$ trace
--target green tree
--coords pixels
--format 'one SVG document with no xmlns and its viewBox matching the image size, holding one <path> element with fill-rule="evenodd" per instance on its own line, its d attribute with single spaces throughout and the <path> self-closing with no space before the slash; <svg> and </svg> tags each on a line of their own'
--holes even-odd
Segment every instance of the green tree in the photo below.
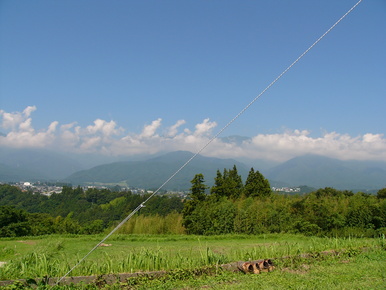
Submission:
<svg viewBox="0 0 386 290">
<path fill-rule="evenodd" d="M 101 233 L 104 229 L 104 225 L 103 220 L 100 220 L 98 219 L 91 222 L 91 223 L 86 225 L 83 229 L 83 233 L 88 234 L 96 234 Z"/>
<path fill-rule="evenodd" d="M 242 192 L 243 186 L 242 180 L 240 174 L 239 176 L 238 171 L 236 166 L 235 164 L 231 170 L 224 169 L 223 178 L 223 196 L 234 199 L 236 199 L 240 197 Z"/>
<path fill-rule="evenodd" d="M 209 201 L 205 202 L 205 209 L 203 213 L 204 218 L 199 221 L 200 223 L 205 225 L 204 234 L 210 235 L 214 234 L 216 235 L 234 233 L 234 222 L 237 210 L 235 204 L 230 200 L 225 198 L 221 198 L 218 202 Z M 205 221 L 205 223 L 202 222 Z"/>
<path fill-rule="evenodd" d="M 205 184 L 205 182 L 203 174 L 196 174 L 194 178 L 191 181 L 192 186 L 191 187 L 190 192 L 191 190 L 190 197 L 193 199 L 191 200 L 200 201 L 198 202 L 203 201 L 206 199 L 206 195 L 205 190 L 206 192 L 207 187 Z"/>
<path fill-rule="evenodd" d="M 58 232 L 64 234 L 62 233 L 75 234 L 79 234 L 81 230 L 81 228 L 77 220 L 75 220 L 72 218 L 73 214 L 71 211 L 65 218 L 63 218 L 60 216 L 58 216 L 55 220 L 55 225 Z"/>
<path fill-rule="evenodd" d="M 56 230 L 54 224 L 54 219 L 51 215 L 44 213 L 33 213 L 28 216 L 28 223 L 30 224 L 31 228 L 31 235 L 37 236 L 40 235 L 44 235 L 56 233 Z"/>
<path fill-rule="evenodd" d="M 9 206 L 0 206 L 0 237 L 15 237 L 28 235 L 30 232 L 30 226 L 27 221 L 28 213 L 23 210 L 19 210 Z"/>
<path fill-rule="evenodd" d="M 27 219 L 27 213 L 23 210 L 15 209 L 14 207 L 8 206 L 0 206 L 0 227 L 4 227 L 9 225 L 13 223 L 17 223 L 26 221 Z"/>
<path fill-rule="evenodd" d="M 189 195 L 190 199 L 185 202 L 184 207 L 182 212 L 183 216 L 183 224 L 186 229 L 188 233 L 194 233 L 193 227 L 197 224 L 197 217 L 195 211 L 197 207 L 200 203 L 204 202 L 206 198 L 206 194 L 205 192 L 207 188 L 205 184 L 204 178 L 203 174 L 196 174 L 194 178 L 191 181 L 192 186 L 191 187 L 191 191 Z"/>
<path fill-rule="evenodd" d="M 225 196 L 224 189 L 224 179 L 222 173 L 221 174 L 220 170 L 217 170 L 216 176 L 214 180 L 214 184 L 211 188 L 210 191 L 211 195 L 216 197 L 218 198 L 224 196 Z"/>
<path fill-rule="evenodd" d="M 244 188 L 244 195 L 247 197 L 266 197 L 271 195 L 271 189 L 269 181 L 258 171 L 254 171 L 254 170 L 255 169 L 251 168 L 248 175 Z"/>
<path fill-rule="evenodd" d="M 380 189 L 377 193 L 377 197 L 380 199 L 382 199 L 386 198 L 386 188 L 382 188 L 384 189 Z"/>
</svg>

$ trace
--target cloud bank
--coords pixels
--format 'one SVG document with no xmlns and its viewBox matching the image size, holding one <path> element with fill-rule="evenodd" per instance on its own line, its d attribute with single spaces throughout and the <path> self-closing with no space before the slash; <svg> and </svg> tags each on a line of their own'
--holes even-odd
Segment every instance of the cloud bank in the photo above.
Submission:
<svg viewBox="0 0 386 290">
<path fill-rule="evenodd" d="M 211 140 L 218 123 L 206 119 L 195 125 L 193 130 L 187 128 L 185 120 L 177 120 L 175 124 L 163 129 L 161 118 L 154 120 L 149 124 L 144 126 L 140 133 L 128 133 L 113 120 L 109 121 L 97 119 L 91 124 L 85 127 L 78 126 L 76 122 L 61 125 L 55 120 L 45 129 L 37 130 L 33 128 L 31 115 L 38 109 L 34 106 L 28 106 L 21 112 L 6 112 L 0 109 L 1 125 L 0 146 L 19 148 L 45 148 L 67 152 L 82 153 L 96 153 L 114 156 L 131 156 L 139 154 L 153 154 L 159 152 L 182 150 L 197 152 Z M 386 140 L 382 134 L 367 133 L 361 136 L 352 136 L 335 132 L 327 132 L 319 137 L 311 137 L 310 131 L 294 129 L 274 134 L 260 134 L 239 142 L 226 142 L 219 138 L 214 139 L 211 143 L 202 153 L 203 155 L 224 158 L 236 158 L 263 159 L 279 161 L 284 161 L 294 157 L 306 154 L 316 154 L 344 160 L 381 160 L 386 161 Z"/>
</svg>

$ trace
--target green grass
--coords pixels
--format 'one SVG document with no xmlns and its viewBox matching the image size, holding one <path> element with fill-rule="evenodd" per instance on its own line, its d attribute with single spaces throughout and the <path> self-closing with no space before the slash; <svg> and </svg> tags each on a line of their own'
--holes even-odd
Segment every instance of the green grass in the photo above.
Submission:
<svg viewBox="0 0 386 290">
<path fill-rule="evenodd" d="M 385 289 L 386 283 L 386 256 L 385 251 L 375 250 L 373 251 L 361 253 L 354 257 L 341 256 L 337 257 L 330 257 L 321 261 L 311 259 L 302 261 L 292 268 L 288 267 L 279 267 L 272 272 L 258 275 L 247 275 L 238 273 L 222 272 L 216 275 L 196 277 L 195 279 L 180 280 L 174 281 L 171 279 L 162 283 L 158 281 L 144 281 L 141 285 L 137 285 L 137 289 L 197 289 L 201 288 L 210 289 Z"/>
<path fill-rule="evenodd" d="M 232 289 L 255 288 L 255 285 L 272 289 L 275 283 L 283 289 L 291 287 L 288 283 L 295 283 L 296 289 L 317 288 L 336 288 L 334 283 L 339 283 L 336 287 L 360 289 L 352 284 L 353 279 L 368 281 L 376 289 L 380 283 L 385 283 L 385 240 L 381 239 L 353 238 L 349 239 L 308 237 L 299 235 L 279 234 L 270 234 L 257 236 L 239 235 L 209 236 L 169 235 L 114 235 L 104 243 L 112 246 L 101 247 L 96 250 L 72 272 L 70 276 L 161 270 L 177 271 L 181 277 L 162 281 L 143 281 L 136 287 L 154 287 L 158 289 L 182 288 L 191 289 L 206 286 Z M 0 239 L 0 261 L 7 262 L 0 270 L 0 280 L 37 278 L 46 276 L 51 277 L 61 277 L 97 244 L 104 236 L 49 236 L 43 237 L 16 239 L 6 238 Z M 293 256 L 303 253 L 315 253 L 328 250 L 343 250 L 344 256 L 299 260 L 289 259 L 277 260 L 277 268 L 274 272 L 257 275 L 243 275 L 239 273 L 217 272 L 192 278 L 191 270 L 235 261 Z M 365 247 L 369 252 L 361 251 Z M 187 272 L 187 279 L 183 278 Z"/>
</svg>

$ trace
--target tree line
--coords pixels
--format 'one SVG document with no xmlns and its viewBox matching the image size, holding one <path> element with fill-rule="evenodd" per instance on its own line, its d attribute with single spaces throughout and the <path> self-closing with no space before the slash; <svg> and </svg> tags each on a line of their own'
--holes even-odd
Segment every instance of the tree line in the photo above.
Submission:
<svg viewBox="0 0 386 290">
<path fill-rule="evenodd" d="M 127 223 L 121 229 L 123 233 L 181 233 L 205 235 L 222 234 L 301 233 L 307 235 L 347 236 L 364 236 L 371 237 L 386 233 L 386 188 L 379 190 L 376 196 L 360 192 L 356 193 L 346 190 L 338 190 L 328 187 L 319 189 L 310 193 L 293 195 L 272 192 L 268 180 L 259 172 L 251 168 L 244 183 L 235 166 L 231 169 L 218 170 L 212 187 L 206 186 L 204 174 L 196 174 L 191 181 L 191 189 L 188 198 L 184 199 L 174 196 L 155 196 L 147 202 L 145 207 Z M 129 191 L 90 188 L 85 191 L 80 187 L 63 186 L 61 193 L 49 196 L 35 194 L 31 191 L 25 192 L 14 186 L 3 184 L 0 188 L 0 237 L 54 234 L 93 234 L 102 232 L 116 225 L 150 196 L 134 194 Z"/>
<path fill-rule="evenodd" d="M 232 170 L 217 171 L 214 185 L 210 188 L 206 186 L 203 174 L 197 174 L 192 180 L 190 199 L 185 202 L 183 212 L 183 224 L 186 229 L 187 233 L 204 235 L 237 233 L 244 234 L 279 233 L 301 233 L 307 235 L 347 236 L 377 236 L 381 234 L 386 234 L 386 188 L 379 190 L 376 196 L 360 192 L 356 193 L 346 190 L 342 191 L 327 187 L 302 195 L 290 195 L 275 193 L 271 191 L 269 183 L 260 172 L 251 168 L 245 183 L 242 182 L 235 166 Z"/>
</svg>

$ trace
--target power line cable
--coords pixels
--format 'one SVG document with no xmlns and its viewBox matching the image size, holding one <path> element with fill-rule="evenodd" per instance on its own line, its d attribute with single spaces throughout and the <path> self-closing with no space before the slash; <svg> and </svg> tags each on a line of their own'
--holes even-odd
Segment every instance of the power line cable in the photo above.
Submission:
<svg viewBox="0 0 386 290">
<path fill-rule="evenodd" d="M 150 199 L 172 179 L 187 165 L 198 155 L 210 144 L 239 117 L 254 103 L 270 88 L 286 73 L 319 42 L 340 22 L 351 12 L 355 9 L 357 5 L 359 5 L 362 0 L 360 0 L 351 8 L 337 21 L 321 36 L 307 49 L 293 62 L 262 91 L 232 119 L 201 148 L 187 161 L 170 177 L 155 191 L 152 193 L 144 203 L 145 203 Z"/>
<path fill-rule="evenodd" d="M 333 29 L 349 14 L 363 1 L 360 0 L 353 6 L 322 35 L 309 47 L 278 76 L 247 105 L 232 119 L 220 130 L 202 147 L 189 159 L 173 174 L 156 190 L 143 202 L 136 208 L 123 220 L 104 238 L 93 248 L 76 264 L 62 277 L 56 282 L 56 286 L 66 277 L 96 249 L 125 223 L 136 213 L 153 197 L 171 180 L 193 160 L 198 155 L 207 147 L 225 130 L 237 119 L 270 88 L 299 61 Z"/>
</svg>

